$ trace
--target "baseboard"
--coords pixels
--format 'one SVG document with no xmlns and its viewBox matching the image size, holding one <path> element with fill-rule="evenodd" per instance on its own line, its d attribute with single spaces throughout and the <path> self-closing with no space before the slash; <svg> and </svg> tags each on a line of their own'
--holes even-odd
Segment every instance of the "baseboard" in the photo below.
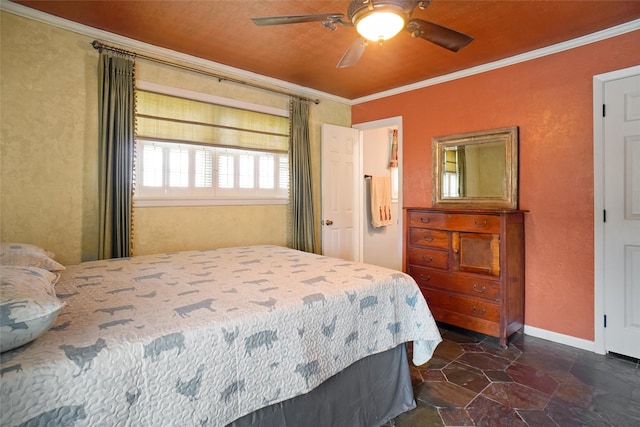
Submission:
<svg viewBox="0 0 640 427">
<path fill-rule="evenodd" d="M 524 325 L 524 334 L 527 335 L 543 339 L 561 344 L 577 348 L 592 352 L 595 352 L 595 342 L 562 334 L 530 326 Z"/>
</svg>

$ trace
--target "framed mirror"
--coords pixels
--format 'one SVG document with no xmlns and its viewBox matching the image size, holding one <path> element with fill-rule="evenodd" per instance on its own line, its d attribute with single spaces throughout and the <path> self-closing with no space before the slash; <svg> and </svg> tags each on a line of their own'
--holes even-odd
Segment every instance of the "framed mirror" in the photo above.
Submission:
<svg viewBox="0 0 640 427">
<path fill-rule="evenodd" d="M 458 207 L 518 209 L 518 127 L 509 127 L 483 131 L 432 138 L 432 159 L 433 163 L 432 200 L 434 207 Z"/>
</svg>

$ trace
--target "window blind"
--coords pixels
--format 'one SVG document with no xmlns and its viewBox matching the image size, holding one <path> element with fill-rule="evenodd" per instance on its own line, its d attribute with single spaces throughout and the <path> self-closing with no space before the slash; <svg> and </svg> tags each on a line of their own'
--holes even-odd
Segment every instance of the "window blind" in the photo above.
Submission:
<svg viewBox="0 0 640 427">
<path fill-rule="evenodd" d="M 457 154 L 456 149 L 444 149 L 444 159 L 445 165 L 444 163 L 445 172 L 450 173 L 457 173 Z"/>
<path fill-rule="evenodd" d="M 287 152 L 289 137 L 289 118 L 285 117 L 221 105 L 143 90 L 136 90 L 136 137 L 151 140 L 181 142 L 264 151 Z"/>
</svg>

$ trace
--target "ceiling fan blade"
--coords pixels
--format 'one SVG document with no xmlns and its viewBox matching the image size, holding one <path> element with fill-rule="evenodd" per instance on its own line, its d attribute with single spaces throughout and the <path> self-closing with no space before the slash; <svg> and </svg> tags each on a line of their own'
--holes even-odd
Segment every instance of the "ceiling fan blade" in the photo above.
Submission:
<svg viewBox="0 0 640 427">
<path fill-rule="evenodd" d="M 407 31 L 411 32 L 414 37 L 419 37 L 445 48 L 454 52 L 458 51 L 470 43 L 474 38 L 465 34 L 443 26 L 434 23 L 419 19 L 413 19 L 408 22 L 406 29 Z"/>
<path fill-rule="evenodd" d="M 329 22 L 346 24 L 341 20 L 344 16 L 344 14 L 338 13 L 332 13 L 330 14 L 317 14 L 295 15 L 282 16 L 258 17 L 251 18 L 254 24 L 261 26 L 279 25 L 300 23 L 328 21 Z"/>
<path fill-rule="evenodd" d="M 352 66 L 356 64 L 360 59 L 365 51 L 366 43 L 364 39 L 359 36 L 348 48 L 343 55 L 336 66 L 336 68 L 344 68 Z"/>
</svg>

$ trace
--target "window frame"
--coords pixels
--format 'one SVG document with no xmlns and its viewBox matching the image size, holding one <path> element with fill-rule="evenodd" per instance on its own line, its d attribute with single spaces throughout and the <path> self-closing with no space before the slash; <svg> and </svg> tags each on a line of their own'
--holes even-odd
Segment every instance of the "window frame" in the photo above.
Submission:
<svg viewBox="0 0 640 427">
<path fill-rule="evenodd" d="M 280 159 L 286 156 L 288 165 L 288 152 L 266 151 L 257 151 L 239 148 L 213 146 L 165 141 L 151 141 L 147 139 L 136 137 L 135 141 L 137 154 L 135 162 L 136 176 L 133 201 L 135 207 L 193 206 L 266 205 L 284 205 L 289 203 L 288 191 L 290 186 L 287 175 L 287 188 L 283 189 L 278 184 L 281 177 Z M 156 192 L 142 189 L 142 175 L 143 171 L 141 151 L 144 143 L 156 143 L 163 146 L 170 145 L 185 145 L 194 150 L 198 147 L 214 150 L 229 150 L 253 153 L 254 168 L 258 168 L 259 156 L 255 153 L 263 153 L 274 156 L 274 181 L 276 188 L 272 192 L 268 190 L 263 191 L 263 195 L 255 195 L 256 191 L 260 191 L 258 171 L 254 169 L 254 187 L 250 189 L 238 188 L 238 157 L 234 155 L 235 168 L 234 189 L 228 191 L 216 189 L 216 197 L 210 197 L 211 190 L 194 187 L 195 170 L 189 171 L 189 187 L 184 191 L 180 188 L 172 188 L 170 196 L 165 194 L 166 183 Z M 150 91 L 217 104 L 234 108 L 240 108 L 289 118 L 288 110 L 251 103 L 157 84 L 152 82 L 138 81 L 137 88 L 141 90 Z M 214 180 L 213 187 L 217 186 L 218 179 L 216 175 L 218 154 L 215 154 L 213 162 Z M 190 170 L 193 163 L 194 151 L 189 153 Z M 163 170 L 163 180 L 168 179 L 168 170 Z M 168 162 L 164 160 L 164 169 L 168 167 Z"/>
</svg>

